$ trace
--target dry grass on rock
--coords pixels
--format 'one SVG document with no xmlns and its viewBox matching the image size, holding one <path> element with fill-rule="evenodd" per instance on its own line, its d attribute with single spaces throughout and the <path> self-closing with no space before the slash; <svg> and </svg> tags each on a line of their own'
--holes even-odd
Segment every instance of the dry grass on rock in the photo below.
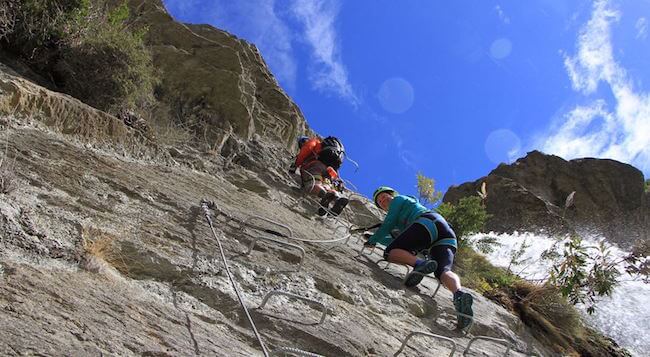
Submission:
<svg viewBox="0 0 650 357">
<path fill-rule="evenodd" d="M 82 261 L 82 267 L 89 271 L 97 273 L 114 274 L 116 271 L 122 273 L 128 272 L 128 267 L 115 243 L 116 237 L 108 233 L 92 227 L 84 227 L 82 231 L 82 246 L 84 254 Z"/>
</svg>

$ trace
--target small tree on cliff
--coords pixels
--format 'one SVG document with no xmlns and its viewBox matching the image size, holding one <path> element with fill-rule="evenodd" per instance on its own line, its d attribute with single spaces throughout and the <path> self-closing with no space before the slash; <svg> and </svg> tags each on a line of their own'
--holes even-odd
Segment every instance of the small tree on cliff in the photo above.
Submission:
<svg viewBox="0 0 650 357">
<path fill-rule="evenodd" d="M 596 245 L 585 242 L 580 236 L 575 236 L 563 243 L 563 250 L 552 259 L 555 263 L 547 283 L 557 288 L 563 296 L 567 298 L 572 304 L 585 304 L 588 313 L 593 313 L 599 297 L 610 296 L 615 288 L 620 282 L 620 278 L 624 272 L 636 278 L 641 279 L 646 283 L 650 283 L 650 260 L 646 257 L 650 256 L 650 244 L 646 242 L 641 242 L 634 247 L 631 253 L 618 257 L 614 256 L 610 248 L 603 240 Z"/>
<path fill-rule="evenodd" d="M 489 216 L 485 208 L 482 203 L 482 199 L 477 196 L 468 196 L 460 199 L 455 205 L 447 202 L 438 206 L 437 210 L 452 226 L 457 236 L 459 245 L 466 245 L 466 236 L 473 233 L 477 233 L 483 230 Z"/>
<path fill-rule="evenodd" d="M 147 29 L 135 27 L 136 19 L 131 18 L 126 1 L 116 7 L 103 0 L 32 0 L 26 1 L 8 0 L 0 2 L 0 50 L 13 54 L 42 77 L 50 80 L 52 86 L 97 108 L 115 113 L 124 108 L 140 107 L 152 102 L 154 86 L 160 81 L 153 66 L 152 57 L 145 45 L 143 39 Z"/>
<path fill-rule="evenodd" d="M 417 181 L 418 195 L 421 202 L 426 205 L 434 205 L 440 200 L 442 196 L 442 192 L 435 190 L 435 180 L 422 174 L 421 172 L 418 172 L 416 177 Z"/>
</svg>

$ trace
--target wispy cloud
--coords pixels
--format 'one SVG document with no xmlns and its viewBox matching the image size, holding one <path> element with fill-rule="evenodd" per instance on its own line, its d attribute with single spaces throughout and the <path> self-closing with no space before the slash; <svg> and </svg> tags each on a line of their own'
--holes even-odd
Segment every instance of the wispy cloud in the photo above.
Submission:
<svg viewBox="0 0 650 357">
<path fill-rule="evenodd" d="M 314 64 L 310 78 L 317 89 L 327 91 L 332 91 L 355 106 L 359 104 L 359 100 L 349 81 L 348 74 L 341 58 L 340 46 L 335 26 L 335 22 L 339 9 L 338 1 L 324 0 L 294 0 L 292 8 L 292 12 L 304 27 L 304 39 L 312 49 L 312 57 Z"/>
<path fill-rule="evenodd" d="M 393 130 L 391 134 L 397 148 L 397 152 L 398 156 L 403 163 L 409 168 L 413 171 L 417 171 L 418 168 L 415 162 L 415 155 L 410 151 L 404 149 L 402 137 L 395 131 Z"/>
<path fill-rule="evenodd" d="M 310 50 L 309 78 L 315 89 L 328 93 L 333 93 L 356 107 L 360 104 L 359 97 L 352 88 L 347 70 L 342 62 L 341 47 L 335 25 L 340 6 L 339 0 L 249 0 L 245 1 L 215 0 L 207 2 L 196 0 L 164 0 L 166 7 L 179 17 L 208 23 L 231 32 L 252 42 L 257 46 L 274 74 L 282 84 L 295 89 L 298 63 L 298 56 L 293 45 L 295 41 L 301 41 L 307 44 Z"/>
<path fill-rule="evenodd" d="M 510 24 L 510 19 L 505 13 L 503 10 L 500 5 L 496 5 L 494 9 L 501 20 L 504 24 Z"/>
<path fill-rule="evenodd" d="M 636 39 L 643 39 L 647 38 L 647 19 L 644 17 L 640 17 L 635 24 L 635 27 L 637 31 Z"/>
<path fill-rule="evenodd" d="M 650 93 L 636 90 L 625 69 L 614 59 L 610 27 L 620 19 L 620 13 L 612 7 L 608 0 L 598 0 L 594 4 L 591 18 L 581 31 L 577 43 L 577 53 L 573 56 L 565 56 L 565 65 L 574 89 L 585 95 L 593 95 L 601 83 L 609 86 L 615 100 L 611 110 L 604 99 L 595 99 L 591 104 L 578 106 L 559 118 L 559 122 L 553 127 L 548 135 L 543 138 L 539 144 L 544 151 L 568 158 L 582 157 L 587 156 L 609 158 L 633 164 L 645 172 L 650 172 Z"/>
<path fill-rule="evenodd" d="M 197 0 L 164 0 L 164 4 L 167 10 L 180 18 L 183 18 L 187 16 L 191 13 L 193 8 L 195 8 L 197 4 Z"/>
</svg>

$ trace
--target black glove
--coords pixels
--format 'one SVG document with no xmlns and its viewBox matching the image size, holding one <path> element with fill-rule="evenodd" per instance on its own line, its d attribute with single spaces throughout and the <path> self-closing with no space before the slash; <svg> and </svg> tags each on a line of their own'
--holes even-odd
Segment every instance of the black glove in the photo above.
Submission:
<svg viewBox="0 0 650 357">
<path fill-rule="evenodd" d="M 375 247 L 376 245 L 376 243 L 365 242 L 363 245 L 365 247 Z"/>
<path fill-rule="evenodd" d="M 297 169 L 298 168 L 294 165 L 296 164 L 291 164 L 291 165 L 288 170 L 288 173 L 291 175 L 295 174 L 295 173 Z"/>
<path fill-rule="evenodd" d="M 363 237 L 366 241 L 370 239 L 371 236 L 372 238 L 372 234 L 370 233 L 365 233 L 364 232 Z"/>
</svg>

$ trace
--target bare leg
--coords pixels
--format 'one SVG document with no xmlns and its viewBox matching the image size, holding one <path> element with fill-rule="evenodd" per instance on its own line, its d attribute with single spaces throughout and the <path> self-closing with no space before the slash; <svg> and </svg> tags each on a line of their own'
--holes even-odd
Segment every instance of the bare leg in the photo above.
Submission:
<svg viewBox="0 0 650 357">
<path fill-rule="evenodd" d="M 416 263 L 416 256 L 405 250 L 396 248 L 389 251 L 388 260 L 389 262 L 401 264 L 406 264 L 414 267 Z"/>
<path fill-rule="evenodd" d="M 453 293 L 457 292 L 461 287 L 460 277 L 451 271 L 447 271 L 442 274 L 440 278 L 441 283 L 449 290 Z"/>
</svg>

